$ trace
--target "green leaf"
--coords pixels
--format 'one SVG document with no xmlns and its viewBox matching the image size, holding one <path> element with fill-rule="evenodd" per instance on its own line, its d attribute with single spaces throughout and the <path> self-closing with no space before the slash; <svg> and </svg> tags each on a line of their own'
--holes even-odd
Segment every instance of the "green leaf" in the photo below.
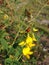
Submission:
<svg viewBox="0 0 49 65">
<path fill-rule="evenodd" d="M 1 37 L 0 42 L 4 49 L 8 50 L 8 45 L 7 41 L 3 38 L 2 39 Z"/>
<path fill-rule="evenodd" d="M 10 47 L 8 52 L 9 56 L 10 54 L 13 55 L 15 54 L 15 49 L 12 47 Z"/>
<path fill-rule="evenodd" d="M 13 63 L 13 65 L 21 65 L 23 64 L 18 61 L 14 60 Z"/>
<path fill-rule="evenodd" d="M 37 60 L 33 57 L 32 59 L 33 65 L 36 65 L 37 64 Z"/>
<path fill-rule="evenodd" d="M 17 49 L 15 56 L 16 57 L 18 58 L 21 54 L 22 53 L 22 49 L 20 47 L 17 47 L 16 51 Z"/>
<path fill-rule="evenodd" d="M 8 65 L 13 65 L 12 59 L 11 58 L 7 58 L 6 60 L 5 58 L 5 63 L 3 64 Z"/>
<path fill-rule="evenodd" d="M 7 34 L 5 31 L 6 30 L 0 30 L 0 38 L 4 38 Z"/>
<path fill-rule="evenodd" d="M 7 58 L 6 60 L 5 58 L 5 63 L 3 64 L 8 65 L 21 65 L 23 64 L 18 61 L 10 59 L 12 58 Z"/>
</svg>

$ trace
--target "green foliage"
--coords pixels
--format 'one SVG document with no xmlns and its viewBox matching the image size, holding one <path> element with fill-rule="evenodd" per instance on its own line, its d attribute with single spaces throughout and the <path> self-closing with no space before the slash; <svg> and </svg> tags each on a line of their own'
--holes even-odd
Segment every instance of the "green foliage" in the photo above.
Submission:
<svg viewBox="0 0 49 65">
<path fill-rule="evenodd" d="M 42 26 L 41 21 L 47 19 L 45 20 L 49 20 L 49 2 L 46 2 L 49 0 L 3 0 L 3 3 L 2 0 L 0 2 L 0 56 L 4 58 L 4 65 L 37 65 L 37 61 L 40 59 L 38 58 L 44 59 L 42 56 L 42 58 L 39 56 L 45 52 L 41 53 L 41 49 L 43 51 L 44 46 L 43 48 L 43 46 L 39 46 L 39 45 L 44 43 L 44 45 L 45 45 L 47 44 L 43 42 L 43 43 L 39 43 L 40 41 L 40 37 L 41 39 L 42 35 L 48 36 L 49 34 L 49 28 L 47 23 L 47 25 L 43 24 Z M 34 56 L 34 53 L 31 57 L 30 60 L 26 59 L 26 57 L 24 57 L 22 53 L 22 48 L 24 47 L 20 47 L 18 44 L 22 41 L 24 40 L 25 42 L 28 33 L 31 33 L 32 35 L 33 31 L 33 27 L 39 28 L 38 29 L 39 31 L 35 33 L 34 31 L 35 35 L 36 39 L 37 39 L 37 43 L 35 42 L 33 42 L 37 45 L 35 49 L 36 49 L 35 52 L 37 52 L 37 56 Z M 30 32 L 28 32 L 25 30 L 29 29 L 27 28 L 30 27 Z M 25 8 L 27 11 L 25 14 Z M 31 18 L 31 14 L 33 17 L 34 18 Z M 25 19 L 25 18 L 27 18 L 26 22 Z M 5 16 L 6 13 L 7 16 Z M 40 48 L 40 49 L 37 48 L 41 47 Z M 36 59 L 37 57 L 38 59 Z M 26 14 L 27 13 L 27 16 Z"/>
<path fill-rule="evenodd" d="M 4 49 L 8 50 L 8 44 L 6 40 L 2 38 L 1 40 L 0 38 L 0 42 L 3 48 Z"/>
<path fill-rule="evenodd" d="M 12 59 L 8 58 L 6 59 L 4 64 L 7 65 L 22 65 L 22 63 L 20 63 L 20 62 L 15 60 L 13 61 Z"/>
<path fill-rule="evenodd" d="M 22 51 L 21 47 L 17 47 L 15 57 L 19 57 L 22 53 Z"/>
<path fill-rule="evenodd" d="M 12 60 L 13 59 L 7 58 L 5 61 L 5 65 L 13 65 Z"/>
</svg>

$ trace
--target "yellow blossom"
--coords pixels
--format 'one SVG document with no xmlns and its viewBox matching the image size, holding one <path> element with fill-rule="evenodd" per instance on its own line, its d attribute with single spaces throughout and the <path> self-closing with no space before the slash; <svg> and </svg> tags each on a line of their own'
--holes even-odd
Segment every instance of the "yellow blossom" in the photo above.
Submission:
<svg viewBox="0 0 49 65">
<path fill-rule="evenodd" d="M 24 46 L 26 43 L 23 41 L 19 43 L 20 46 Z"/>
<path fill-rule="evenodd" d="M 26 40 L 26 43 L 32 43 L 33 41 L 33 40 L 29 35 L 29 33 Z"/>
<path fill-rule="evenodd" d="M 9 18 L 7 14 L 5 14 L 4 17 L 5 20 Z"/>
<path fill-rule="evenodd" d="M 28 43 L 27 47 L 28 45 L 30 48 L 36 46 L 36 44 L 32 43 Z"/>
<path fill-rule="evenodd" d="M 33 34 L 32 33 L 33 37 L 30 37 L 28 33 L 28 35 L 26 41 L 26 46 L 32 47 L 36 45 L 32 42 L 36 41 L 35 35 Z"/>
<path fill-rule="evenodd" d="M 32 35 L 33 41 L 37 41 L 35 37 L 34 32 Z"/>
<path fill-rule="evenodd" d="M 31 34 L 34 36 L 32 37 L 30 37 L 28 33 L 28 35 L 26 41 L 27 42 L 23 41 L 18 44 L 21 46 L 27 46 L 32 47 L 36 45 L 32 42 L 36 41 L 36 39 L 34 35 L 35 34 Z"/>
<path fill-rule="evenodd" d="M 33 32 L 34 30 L 35 32 L 39 30 L 35 28 L 33 28 Z"/>
<path fill-rule="evenodd" d="M 30 55 L 34 54 L 33 53 L 32 50 L 31 52 L 29 47 L 25 47 L 27 48 L 23 48 L 23 54 L 26 58 L 30 59 Z"/>
</svg>

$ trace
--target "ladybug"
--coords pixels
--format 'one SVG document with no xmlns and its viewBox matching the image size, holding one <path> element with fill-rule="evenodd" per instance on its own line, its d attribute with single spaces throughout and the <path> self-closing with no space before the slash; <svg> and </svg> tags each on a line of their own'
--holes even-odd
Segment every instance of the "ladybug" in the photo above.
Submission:
<svg viewBox="0 0 49 65">
<path fill-rule="evenodd" d="M 26 32 L 30 32 L 30 28 L 29 26 L 26 30 Z"/>
</svg>

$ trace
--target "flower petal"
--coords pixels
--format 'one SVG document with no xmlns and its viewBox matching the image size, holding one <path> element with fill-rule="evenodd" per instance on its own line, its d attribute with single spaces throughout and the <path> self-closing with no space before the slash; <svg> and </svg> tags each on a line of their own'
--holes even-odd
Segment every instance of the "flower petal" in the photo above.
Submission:
<svg viewBox="0 0 49 65">
<path fill-rule="evenodd" d="M 26 43 L 32 43 L 33 40 L 32 39 L 29 35 L 29 33 L 26 40 Z"/>
<path fill-rule="evenodd" d="M 25 42 L 23 41 L 19 43 L 20 46 L 24 46 L 25 44 Z"/>
<path fill-rule="evenodd" d="M 30 59 L 30 56 L 28 55 L 25 56 L 27 57 L 25 58 Z"/>
<path fill-rule="evenodd" d="M 23 48 L 23 54 L 26 55 L 29 53 L 30 49 L 29 47 L 25 47 L 27 48 Z"/>
<path fill-rule="evenodd" d="M 33 28 L 33 32 L 34 30 L 35 32 L 39 30 L 35 28 Z"/>
<path fill-rule="evenodd" d="M 34 53 L 30 51 L 29 54 L 30 55 Z"/>
<path fill-rule="evenodd" d="M 32 36 L 33 40 L 33 41 L 37 41 L 35 37 L 34 33 L 32 34 L 33 38 Z"/>
</svg>

